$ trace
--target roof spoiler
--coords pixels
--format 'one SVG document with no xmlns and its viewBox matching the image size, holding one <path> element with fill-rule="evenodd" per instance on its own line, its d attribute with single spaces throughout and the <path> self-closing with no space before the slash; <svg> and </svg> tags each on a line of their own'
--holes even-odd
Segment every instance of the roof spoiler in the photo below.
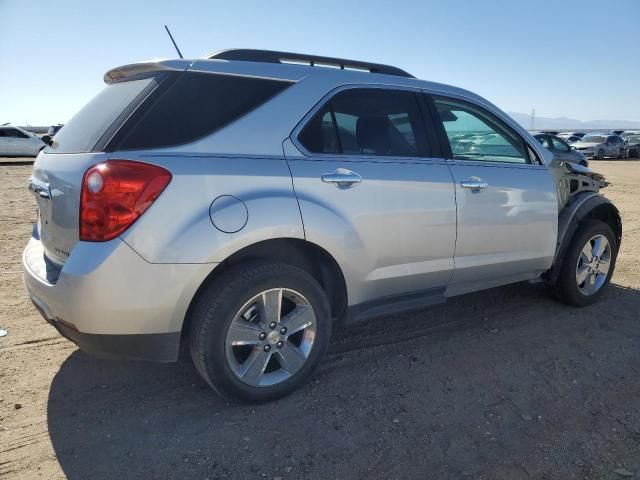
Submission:
<svg viewBox="0 0 640 480">
<path fill-rule="evenodd" d="M 188 69 L 193 62 L 192 60 L 158 60 L 160 61 L 145 62 L 125 65 L 114 68 L 106 72 L 103 78 L 105 83 L 108 85 L 136 75 L 154 72 L 171 71 L 184 71 Z"/>
</svg>

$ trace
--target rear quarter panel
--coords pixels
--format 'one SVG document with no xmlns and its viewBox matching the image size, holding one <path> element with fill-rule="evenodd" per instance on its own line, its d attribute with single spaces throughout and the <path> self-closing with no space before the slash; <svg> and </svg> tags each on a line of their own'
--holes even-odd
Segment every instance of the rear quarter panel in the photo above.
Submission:
<svg viewBox="0 0 640 480">
<path fill-rule="evenodd" d="M 130 152 L 113 153 L 112 158 L 124 158 L 146 162 L 164 167 L 172 173 L 173 178 L 163 193 L 132 227 L 120 237 L 148 262 L 157 263 L 215 263 L 220 262 L 244 247 L 263 240 L 277 238 L 305 238 L 299 208 L 293 192 L 291 177 L 286 161 L 281 157 L 216 156 L 195 154 L 147 153 L 137 155 Z M 210 217 L 210 206 L 215 199 L 224 195 L 231 195 L 245 203 L 247 214 L 245 226 L 235 233 L 225 233 L 214 226 Z"/>
</svg>

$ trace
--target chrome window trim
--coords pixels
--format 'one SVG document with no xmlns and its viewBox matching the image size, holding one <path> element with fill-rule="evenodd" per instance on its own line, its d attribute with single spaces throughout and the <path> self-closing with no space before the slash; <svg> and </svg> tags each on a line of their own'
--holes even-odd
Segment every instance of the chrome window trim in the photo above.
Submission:
<svg viewBox="0 0 640 480">
<path fill-rule="evenodd" d="M 354 162 L 361 161 L 383 163 L 405 163 L 444 162 L 449 162 L 449 160 L 438 157 L 406 156 L 394 156 L 362 155 L 335 153 L 316 153 L 308 151 L 298 140 L 298 135 L 307 124 L 321 108 L 336 95 L 341 92 L 348 90 L 361 89 L 375 89 L 401 91 L 406 91 L 419 94 L 424 90 L 422 88 L 403 85 L 385 84 L 374 84 L 359 83 L 355 84 L 346 84 L 338 86 L 331 90 L 318 101 L 302 118 L 293 129 L 289 137 L 292 143 L 305 157 L 309 157 L 321 159 L 332 159 L 346 162 L 350 161 Z"/>
</svg>

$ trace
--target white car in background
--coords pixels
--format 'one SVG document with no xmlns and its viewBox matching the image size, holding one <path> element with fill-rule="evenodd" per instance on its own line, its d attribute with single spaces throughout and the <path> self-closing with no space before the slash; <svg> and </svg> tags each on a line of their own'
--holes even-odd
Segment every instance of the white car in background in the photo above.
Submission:
<svg viewBox="0 0 640 480">
<path fill-rule="evenodd" d="M 18 127 L 3 124 L 0 128 L 0 156 L 37 156 L 40 151 L 45 147 L 45 143 L 37 136 Z"/>
<path fill-rule="evenodd" d="M 573 147 L 588 158 L 602 159 L 606 157 L 624 158 L 626 151 L 626 145 L 623 139 L 616 135 L 593 133 L 586 135 L 579 141 L 572 144 Z"/>
</svg>

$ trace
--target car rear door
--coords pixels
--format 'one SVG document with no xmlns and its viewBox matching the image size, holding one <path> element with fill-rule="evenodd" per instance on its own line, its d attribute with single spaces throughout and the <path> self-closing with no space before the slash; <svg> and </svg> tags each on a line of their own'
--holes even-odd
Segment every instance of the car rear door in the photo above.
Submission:
<svg viewBox="0 0 640 480">
<path fill-rule="evenodd" d="M 17 129 L 13 128 L 9 128 L 4 131 L 8 139 L 7 146 L 8 155 L 32 155 L 33 147 L 30 137 Z"/>
<path fill-rule="evenodd" d="M 554 182 L 546 167 L 538 163 L 531 147 L 516 130 L 494 112 L 472 100 L 454 96 L 429 96 L 426 101 L 433 101 L 433 111 L 450 161 L 449 165 L 455 184 L 457 207 L 457 238 L 454 258 L 455 271 L 447 293 L 457 294 L 535 277 L 550 267 L 555 253 L 557 229 L 557 205 Z M 469 138 L 473 141 L 462 141 Z"/>
<path fill-rule="evenodd" d="M 348 287 L 349 305 L 410 292 L 441 297 L 452 275 L 455 240 L 455 195 L 453 181 L 445 160 L 439 157 L 436 135 L 429 141 L 420 107 L 420 91 L 395 87 L 348 86 L 333 92 L 306 116 L 284 145 L 302 215 L 306 239 L 324 248 L 336 258 L 342 269 Z"/>
</svg>

